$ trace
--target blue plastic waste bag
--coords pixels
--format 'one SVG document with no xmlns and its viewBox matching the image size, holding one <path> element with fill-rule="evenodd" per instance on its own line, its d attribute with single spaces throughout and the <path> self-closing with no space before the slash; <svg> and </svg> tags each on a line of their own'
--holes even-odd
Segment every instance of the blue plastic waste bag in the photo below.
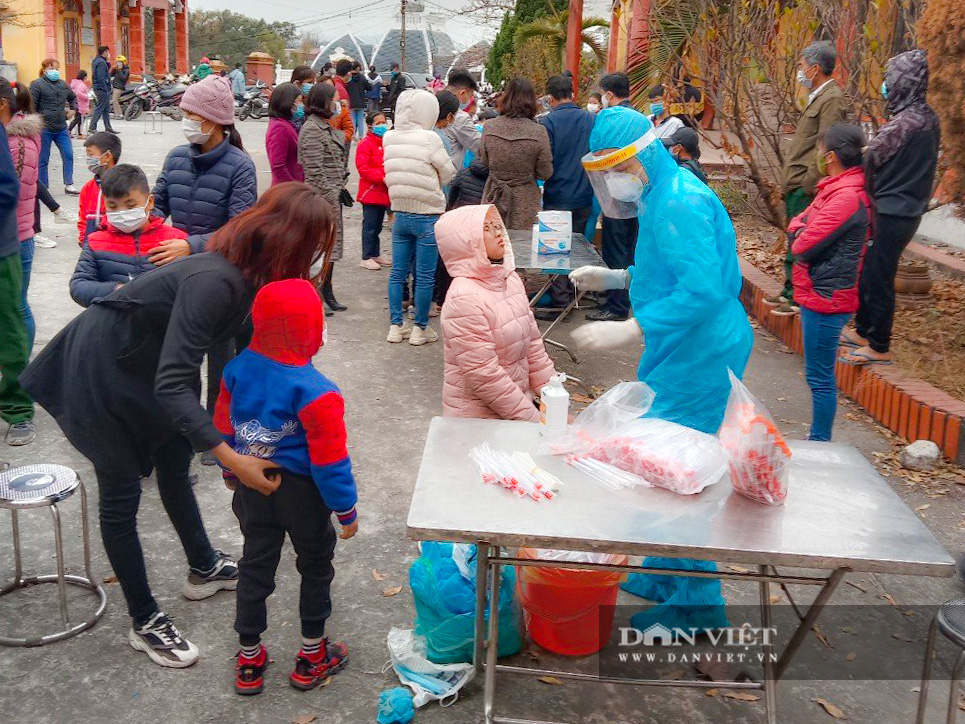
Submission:
<svg viewBox="0 0 965 724">
<path fill-rule="evenodd" d="M 428 660 L 435 663 L 471 662 L 473 657 L 475 626 L 476 570 L 475 547 L 462 544 L 423 542 L 421 555 L 410 566 L 409 580 L 416 607 L 415 633 L 426 638 Z M 522 625 L 521 610 L 515 599 L 516 573 L 512 567 L 502 567 L 499 606 L 498 655 L 506 656 L 518 653 L 522 647 Z M 485 615 L 488 621 L 488 601 Z"/>
</svg>

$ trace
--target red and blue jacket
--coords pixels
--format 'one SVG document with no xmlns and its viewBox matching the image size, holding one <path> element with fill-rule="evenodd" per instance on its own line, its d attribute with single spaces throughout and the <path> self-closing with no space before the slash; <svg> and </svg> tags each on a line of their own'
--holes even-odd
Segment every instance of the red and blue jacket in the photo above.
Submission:
<svg viewBox="0 0 965 724">
<path fill-rule="evenodd" d="M 336 513 L 341 524 L 348 524 L 356 519 L 357 491 L 347 447 L 343 397 L 337 387 L 312 365 L 311 360 L 323 344 L 324 314 L 317 291 L 306 280 L 285 280 L 266 285 L 257 293 L 252 310 L 254 333 L 250 346 L 225 367 L 214 418 L 215 424 L 228 443 L 239 453 L 271 460 L 290 473 L 312 477 L 326 506 Z"/>
</svg>

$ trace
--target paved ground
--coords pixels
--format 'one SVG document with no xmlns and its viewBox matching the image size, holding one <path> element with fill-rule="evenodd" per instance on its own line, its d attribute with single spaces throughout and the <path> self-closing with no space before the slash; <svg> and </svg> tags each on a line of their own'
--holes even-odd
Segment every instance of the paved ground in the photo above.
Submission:
<svg viewBox="0 0 965 724">
<path fill-rule="evenodd" d="M 0 649 L 0 722 L 246 722 L 285 723 L 305 713 L 329 724 L 374 721 L 378 691 L 396 682 L 381 670 L 387 659 L 385 636 L 391 625 L 411 627 L 414 611 L 408 589 L 390 599 L 380 595 L 387 585 L 405 585 L 415 546 L 405 536 L 405 518 L 429 420 L 441 412 L 441 346 L 390 346 L 383 341 L 387 327 L 386 274 L 358 269 L 361 212 L 357 206 L 346 215 L 346 257 L 335 274 L 336 294 L 351 308 L 330 320 L 329 343 L 315 363 L 341 385 L 347 400 L 351 451 L 360 489 L 361 528 L 356 539 L 339 545 L 331 633 L 349 642 L 352 665 L 327 688 L 303 695 L 284 683 L 297 645 L 297 578 L 290 549 L 283 558 L 266 641 L 276 661 L 263 696 L 244 701 L 232 692 L 232 657 L 238 648 L 233 631 L 234 598 L 226 593 L 200 603 L 186 602 L 179 593 L 187 565 L 151 481 L 145 483 L 139 522 L 155 597 L 202 650 L 202 659 L 193 669 L 178 671 L 157 668 L 126 644 L 128 620 L 119 586 L 108 583 L 109 609 L 94 629 L 71 640 L 41 649 Z M 698 694 L 575 685 L 554 686 L 529 681 L 503 683 L 499 691 L 520 716 L 583 723 L 736 723 L 762 721 L 761 705 Z M 781 722 L 798 723 L 831 720 L 812 700 L 822 697 L 839 705 L 852 722 L 907 722 L 913 719 L 917 682 L 791 681 L 780 687 Z M 868 592 L 842 585 L 836 602 L 879 604 L 893 617 L 896 635 L 887 653 L 902 659 L 921 657 L 925 617 L 904 617 L 879 598 L 888 592 L 903 604 L 931 604 L 962 594 L 958 582 L 868 575 L 851 577 Z M 766 402 L 791 437 L 803 437 L 810 415 L 800 357 L 783 353 L 775 342 L 759 334 L 746 381 Z M 80 309 L 68 298 L 67 283 L 77 257 L 74 229 L 48 224 L 44 230 L 60 240 L 57 249 L 37 251 L 30 297 L 38 318 L 38 351 Z M 74 466 L 89 483 L 96 512 L 96 489 L 89 464 L 72 449 L 48 416 L 38 411 L 38 442 L 24 449 L 2 448 L 0 456 L 15 463 L 54 462 Z M 240 553 L 241 538 L 229 506 L 229 495 L 212 469 L 205 469 L 197 491 L 208 529 L 217 547 Z M 931 503 L 926 523 L 952 552 L 965 548 L 960 488 L 935 502 L 897 482 L 896 489 L 914 507 Z M 143 135 L 141 125 L 120 123 L 125 161 L 140 163 L 153 180 L 168 149 L 182 141 L 177 123 L 166 121 L 163 135 Z M 0 627 L 31 633 L 58 618 L 50 591 L 35 590 L 0 601 Z M 560 368 L 603 386 L 634 377 L 636 358 L 626 353 L 604 355 L 577 365 L 556 353 Z M 53 570 L 52 537 L 45 513 L 22 516 L 27 568 Z M 888 448 L 888 441 L 848 408 L 841 411 L 835 439 L 854 444 L 867 455 Z M 431 704 L 417 714 L 420 721 L 467 724 L 481 721 L 481 693 L 473 684 L 457 705 L 443 710 Z M 258 166 L 261 189 L 270 183 L 262 144 L 266 123 L 249 121 L 240 128 Z M 71 568 L 80 568 L 77 502 L 64 505 Z M 842 657 L 846 651 L 864 652 L 867 641 L 846 641 L 846 632 L 827 630 L 830 647 L 821 655 Z M 0 549 L 5 576 L 11 567 L 8 517 L 0 515 Z M 755 603 L 757 589 L 727 584 L 724 591 L 731 602 Z M 100 579 L 111 575 L 94 523 L 94 569 Z M 78 164 L 77 185 L 89 178 L 82 162 Z M 387 574 L 385 583 L 372 580 L 372 568 Z M 73 609 L 80 612 L 89 601 L 79 594 Z M 62 199 L 62 185 L 54 183 L 51 190 Z M 822 652 L 816 637 L 805 644 Z M 51 178 L 59 178 L 59 164 L 54 161 Z"/>
</svg>

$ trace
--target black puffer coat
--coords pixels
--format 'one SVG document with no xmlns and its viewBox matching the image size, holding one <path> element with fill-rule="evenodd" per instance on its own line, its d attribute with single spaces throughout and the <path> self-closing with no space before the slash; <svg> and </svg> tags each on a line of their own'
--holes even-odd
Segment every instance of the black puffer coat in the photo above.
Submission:
<svg viewBox="0 0 965 724">
<path fill-rule="evenodd" d="M 489 175 L 489 170 L 478 158 L 473 160 L 469 167 L 459 171 L 449 188 L 448 203 L 449 210 L 468 205 L 481 205 L 484 188 Z"/>
<path fill-rule="evenodd" d="M 188 233 L 192 254 L 203 250 L 209 236 L 235 216 L 251 207 L 257 199 L 257 185 L 254 165 L 247 153 L 231 145 L 226 138 L 221 144 L 210 151 L 202 154 L 200 145 L 189 144 L 176 147 L 169 153 L 153 190 L 155 201 L 155 214 L 163 218 L 170 216 L 173 226 Z"/>
<path fill-rule="evenodd" d="M 870 142 L 866 154 L 865 168 L 869 191 L 879 214 L 904 217 L 920 217 L 926 210 L 934 187 L 940 138 L 939 119 L 926 101 L 929 77 L 926 52 L 919 50 L 912 50 L 898 55 L 889 60 L 886 69 L 886 81 L 888 92 L 888 111 L 891 117 Z"/>
<path fill-rule="evenodd" d="M 51 81 L 45 77 L 41 77 L 31 82 L 30 89 L 36 111 L 43 116 L 45 130 L 52 132 L 58 132 L 65 129 L 67 125 L 66 112 L 65 108 L 69 106 L 70 110 L 77 110 L 76 96 L 64 80 Z"/>
</svg>

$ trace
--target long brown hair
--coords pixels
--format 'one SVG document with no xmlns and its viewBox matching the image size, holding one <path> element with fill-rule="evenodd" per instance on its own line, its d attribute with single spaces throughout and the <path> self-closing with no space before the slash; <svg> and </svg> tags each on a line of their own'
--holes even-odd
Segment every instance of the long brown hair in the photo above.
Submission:
<svg viewBox="0 0 965 724">
<path fill-rule="evenodd" d="M 275 281 L 294 278 L 309 279 L 311 266 L 319 259 L 324 259 L 326 268 L 336 237 L 335 212 L 327 201 L 309 185 L 299 182 L 285 182 L 271 187 L 252 207 L 232 219 L 210 236 L 206 250 L 219 252 L 231 263 L 240 269 L 246 280 L 256 288 Z"/>
<path fill-rule="evenodd" d="M 538 103 L 535 90 L 531 82 L 524 78 L 517 77 L 510 80 L 498 101 L 498 108 L 501 114 L 510 118 L 525 118 L 534 119 L 538 111 Z"/>
</svg>

